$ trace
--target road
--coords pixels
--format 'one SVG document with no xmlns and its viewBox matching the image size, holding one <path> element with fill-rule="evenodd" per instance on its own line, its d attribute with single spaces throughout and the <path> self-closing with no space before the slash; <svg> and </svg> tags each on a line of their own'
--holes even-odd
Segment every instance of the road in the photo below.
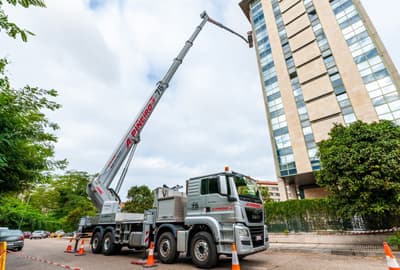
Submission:
<svg viewBox="0 0 400 270">
<path fill-rule="evenodd" d="M 85 241 L 85 256 L 77 256 L 63 252 L 67 245 L 67 240 L 63 239 L 44 239 L 40 240 L 25 240 L 25 248 L 20 252 L 13 252 L 7 255 L 6 270 L 55 270 L 70 267 L 70 269 L 78 268 L 81 270 L 99 270 L 103 269 L 122 270 L 143 269 L 142 266 L 132 265 L 130 261 L 142 258 L 142 253 L 136 253 L 130 250 L 123 250 L 121 255 L 112 256 L 94 255 L 89 250 L 88 241 Z M 325 270 L 378 270 L 387 269 L 385 258 L 369 257 L 343 256 L 324 254 L 287 253 L 275 252 L 270 250 L 265 252 L 252 255 L 240 261 L 241 269 L 260 270 Z M 181 257 L 177 263 L 172 265 L 168 265 L 160 264 L 156 269 L 175 269 L 184 270 L 197 268 L 192 265 L 190 259 Z M 215 269 L 230 269 L 231 265 L 231 259 L 226 257 L 221 257 L 220 261 Z M 64 265 L 64 267 L 53 264 L 58 263 Z"/>
</svg>

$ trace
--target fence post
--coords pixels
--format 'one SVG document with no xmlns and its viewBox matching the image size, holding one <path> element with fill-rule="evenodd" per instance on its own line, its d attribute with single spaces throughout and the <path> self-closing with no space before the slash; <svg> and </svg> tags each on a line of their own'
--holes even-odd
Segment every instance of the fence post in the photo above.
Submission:
<svg viewBox="0 0 400 270">
<path fill-rule="evenodd" d="M 0 270 L 5 270 L 6 264 L 7 245 L 6 242 L 0 242 Z"/>
</svg>

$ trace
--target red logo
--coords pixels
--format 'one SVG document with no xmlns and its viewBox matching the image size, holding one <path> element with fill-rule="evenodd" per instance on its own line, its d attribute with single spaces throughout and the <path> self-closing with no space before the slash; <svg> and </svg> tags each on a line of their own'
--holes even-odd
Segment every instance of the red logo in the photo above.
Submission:
<svg viewBox="0 0 400 270">
<path fill-rule="evenodd" d="M 130 136 L 128 136 L 125 143 L 127 148 L 129 148 L 132 143 L 132 141 L 131 137 L 135 137 L 140 131 L 148 118 L 153 110 L 156 101 L 154 97 L 151 97 L 141 114 L 139 118 L 138 118 L 133 126 L 132 130 L 130 132 Z"/>
<path fill-rule="evenodd" d="M 213 211 L 224 211 L 231 210 L 234 208 L 231 206 L 220 206 L 222 207 L 217 207 L 210 209 Z"/>
<path fill-rule="evenodd" d="M 96 187 L 96 191 L 101 194 L 103 194 L 103 192 L 101 188 L 100 187 Z"/>
<path fill-rule="evenodd" d="M 261 204 L 253 203 L 248 202 L 248 204 L 247 202 L 245 206 L 247 207 L 256 208 L 260 209 L 258 208 L 262 208 L 262 205 Z"/>
</svg>

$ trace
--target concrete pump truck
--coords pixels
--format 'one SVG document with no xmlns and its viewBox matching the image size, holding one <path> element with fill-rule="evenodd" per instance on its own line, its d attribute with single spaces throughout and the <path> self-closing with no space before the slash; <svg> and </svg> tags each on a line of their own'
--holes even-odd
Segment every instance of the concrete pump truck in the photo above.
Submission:
<svg viewBox="0 0 400 270">
<path fill-rule="evenodd" d="M 91 248 L 93 253 L 101 253 L 105 255 L 111 255 L 120 251 L 122 247 L 145 250 L 153 240 L 156 252 L 160 261 L 164 263 L 173 263 L 181 253 L 189 255 L 196 266 L 207 268 L 214 267 L 220 254 L 231 255 L 231 245 L 235 242 L 239 258 L 268 249 L 268 235 L 264 220 L 264 213 L 262 200 L 255 181 L 248 176 L 232 171 L 227 168 L 223 172 L 187 179 L 186 184 L 186 193 L 178 191 L 181 186 L 171 188 L 164 186 L 154 190 L 154 207 L 141 213 L 126 213 L 120 212 L 120 199 L 118 194 L 125 177 L 134 152 L 140 140 L 140 133 L 166 89 L 170 81 L 206 22 L 210 22 L 238 36 L 247 42 L 252 47 L 252 37 L 249 31 L 247 39 L 232 30 L 213 20 L 204 11 L 201 15 L 202 20 L 171 65 L 164 77 L 157 85 L 155 90 L 102 170 L 87 186 L 87 193 L 99 212 L 96 216 L 82 218 L 79 225 L 79 232 L 91 232 Z M 114 189 L 109 188 L 124 162 L 124 167 Z"/>
</svg>

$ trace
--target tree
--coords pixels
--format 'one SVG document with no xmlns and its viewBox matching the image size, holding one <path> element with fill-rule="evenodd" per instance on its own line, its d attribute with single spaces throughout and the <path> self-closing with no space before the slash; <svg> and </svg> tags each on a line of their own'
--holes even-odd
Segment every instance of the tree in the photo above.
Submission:
<svg viewBox="0 0 400 270">
<path fill-rule="evenodd" d="M 53 217 L 60 221 L 64 230 L 72 231 L 77 229 L 77 225 L 81 217 L 86 216 L 91 216 L 96 214 L 96 210 L 91 202 L 87 197 L 86 191 L 86 187 L 91 177 L 87 172 L 69 171 L 63 175 L 55 176 L 46 188 L 40 187 L 31 195 L 31 205 L 43 213 Z"/>
<path fill-rule="evenodd" d="M 270 196 L 270 195 L 268 187 L 264 186 L 260 186 L 262 187 L 259 187 L 259 190 L 261 194 L 262 199 L 264 203 L 271 202 L 273 201 Z"/>
<path fill-rule="evenodd" d="M 52 231 L 56 230 L 61 224 L 53 217 L 47 215 L 43 215 L 40 211 L 31 206 L 27 201 L 23 202 L 11 194 L 3 194 L 0 198 L 0 224 L 3 226 L 7 226 L 11 228 L 19 228 L 22 230 L 29 230 L 31 231 L 37 229 Z"/>
<path fill-rule="evenodd" d="M 54 144 L 57 140 L 56 136 L 49 132 L 58 129 L 58 126 L 47 118 L 44 113 L 45 110 L 54 111 L 61 106 L 50 99 L 57 96 L 57 92 L 53 89 L 47 90 L 35 87 L 26 86 L 18 90 L 11 87 L 8 77 L 5 74 L 5 68 L 8 60 L 0 59 L 0 181 L 2 182 L 0 186 L 0 193 L 10 191 L 21 191 L 28 187 L 32 183 L 44 183 L 48 178 L 47 171 L 57 168 L 63 168 L 67 161 L 58 161 L 54 160 Z"/>
<path fill-rule="evenodd" d="M 18 36 L 18 34 L 25 43 L 27 40 L 27 36 L 30 35 L 34 35 L 33 33 L 25 29 L 23 29 L 18 26 L 14 23 L 9 21 L 8 17 L 5 13 L 3 9 L 3 0 L 0 0 L 0 31 L 2 30 L 6 31 L 7 35 L 15 39 Z M 27 8 L 31 6 L 42 7 L 46 7 L 44 2 L 40 0 L 6 0 L 6 2 L 14 6 L 18 5 Z"/>
<path fill-rule="evenodd" d="M 347 127 L 336 124 L 329 134 L 330 138 L 318 144 L 322 168 L 317 175 L 317 183 L 328 190 L 330 194 L 331 202 L 335 204 L 340 214 L 344 217 L 350 218 L 356 215 L 362 216 L 367 222 L 370 228 L 377 228 L 400 225 L 400 207 L 400 127 L 389 121 L 382 121 L 378 123 L 367 124 L 359 121 Z"/>
<path fill-rule="evenodd" d="M 143 211 L 147 209 L 152 208 L 153 204 L 153 196 L 151 191 L 147 186 L 143 185 L 141 186 L 134 186 L 129 189 L 128 194 L 128 200 L 122 210 L 123 212 L 142 213 L 143 213 Z"/>
</svg>

